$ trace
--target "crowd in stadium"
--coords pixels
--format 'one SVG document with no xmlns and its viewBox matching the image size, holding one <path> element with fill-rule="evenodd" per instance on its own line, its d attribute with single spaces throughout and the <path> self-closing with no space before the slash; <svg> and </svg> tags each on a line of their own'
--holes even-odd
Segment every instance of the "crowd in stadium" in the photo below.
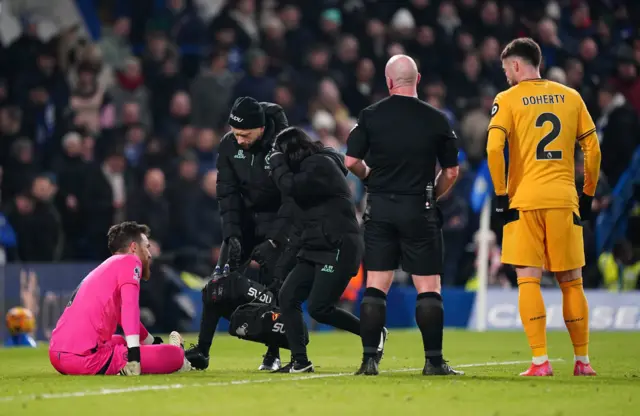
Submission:
<svg viewBox="0 0 640 416">
<path fill-rule="evenodd" d="M 0 204 L 4 217 L 17 234 L 17 247 L 6 249 L 9 261 L 35 262 L 100 260 L 107 256 L 106 231 L 110 225 L 128 219 L 150 225 L 154 255 L 190 250 L 210 270 L 215 265 L 222 236 L 216 196 L 216 149 L 226 130 L 230 106 L 239 95 L 276 103 L 284 107 L 290 124 L 304 127 L 326 145 L 342 151 L 361 109 L 387 95 L 383 67 L 390 56 L 405 53 L 415 58 L 422 74 L 419 97 L 446 113 L 459 138 L 461 174 L 454 189 L 440 205 L 445 217 L 445 285 L 463 285 L 475 275 L 475 242 L 479 216 L 470 209 L 469 198 L 477 169 L 485 158 L 486 132 L 494 96 L 507 87 L 500 60 L 501 47 L 514 37 L 531 36 L 541 44 L 544 59 L 543 76 L 576 89 L 584 99 L 597 126 L 602 152 L 602 171 L 594 205 L 596 213 L 610 205 L 612 191 L 640 141 L 640 57 L 639 6 L 635 1 L 418 0 L 396 1 L 352 0 L 281 1 L 228 0 L 111 1 L 110 15 L 104 15 L 100 39 L 93 41 L 73 29 L 44 42 L 37 34 L 35 21 L 21 15 L 22 35 L 0 49 Z M 500 228 L 496 221 L 494 242 L 490 251 L 490 283 L 510 286 L 515 277 L 500 262 Z M 585 286 L 602 286 L 602 272 L 592 246 L 593 234 L 585 232 L 589 273 L 585 273 Z M 629 240 L 617 245 L 614 260 L 626 266 L 637 264 L 638 234 L 630 232 Z M 353 197 L 361 210 L 364 205 L 364 186 L 350 175 Z M 582 168 L 579 162 L 576 171 L 579 190 Z"/>
</svg>

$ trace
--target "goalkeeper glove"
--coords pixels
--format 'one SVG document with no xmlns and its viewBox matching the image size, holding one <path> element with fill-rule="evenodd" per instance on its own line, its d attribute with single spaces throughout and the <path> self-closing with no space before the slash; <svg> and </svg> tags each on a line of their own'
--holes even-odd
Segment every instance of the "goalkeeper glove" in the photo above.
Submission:
<svg viewBox="0 0 640 416">
<path fill-rule="evenodd" d="M 120 371 L 119 375 L 130 376 L 137 376 L 141 374 L 140 355 L 140 347 L 133 347 L 128 349 L 127 359 L 128 361 L 124 368 Z"/>
</svg>

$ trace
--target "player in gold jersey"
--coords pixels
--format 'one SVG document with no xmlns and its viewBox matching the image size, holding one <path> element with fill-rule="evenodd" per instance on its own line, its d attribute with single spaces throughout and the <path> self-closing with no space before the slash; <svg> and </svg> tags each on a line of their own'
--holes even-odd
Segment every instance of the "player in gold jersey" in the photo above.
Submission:
<svg viewBox="0 0 640 416">
<path fill-rule="evenodd" d="M 601 156 L 595 126 L 580 95 L 574 89 L 540 78 L 541 50 L 531 38 L 519 38 L 508 44 L 501 54 L 503 68 L 511 88 L 497 95 L 491 113 L 491 120 L 488 129 L 488 163 L 496 194 L 496 210 L 504 219 L 502 262 L 516 266 L 518 279 L 520 316 L 533 354 L 532 366 L 520 375 L 531 376 L 553 375 L 547 353 L 546 330 L 546 311 L 540 288 L 540 280 L 543 268 L 554 272 L 562 290 L 564 319 L 574 347 L 575 360 L 574 375 L 595 375 L 588 358 L 588 305 L 583 289 L 581 271 L 585 263 L 582 222 L 590 220 L 592 199 L 597 185 Z M 576 139 L 584 152 L 585 160 L 585 178 L 583 191 L 579 199 L 576 189 L 574 168 Z M 505 179 L 504 142 L 508 143 L 509 169 Z"/>
</svg>

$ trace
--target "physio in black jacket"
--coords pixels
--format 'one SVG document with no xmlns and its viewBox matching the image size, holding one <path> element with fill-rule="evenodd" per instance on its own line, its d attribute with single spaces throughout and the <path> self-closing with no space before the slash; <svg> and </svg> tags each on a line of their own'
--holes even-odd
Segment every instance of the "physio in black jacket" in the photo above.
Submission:
<svg viewBox="0 0 640 416">
<path fill-rule="evenodd" d="M 313 372 L 313 366 L 307 357 L 305 324 L 303 320 L 301 305 L 307 299 L 309 314 L 317 321 L 359 335 L 360 331 L 360 320 L 350 313 L 335 306 L 352 277 L 357 274 L 363 253 L 363 243 L 350 190 L 346 178 L 348 171 L 344 165 L 342 156 L 314 141 L 301 129 L 292 127 L 284 130 L 278 135 L 272 152 L 268 157 L 273 179 L 284 195 L 292 197 L 298 207 L 302 226 L 301 245 L 296 266 L 288 275 L 279 293 L 279 303 L 286 334 L 292 355 L 292 362 L 281 368 L 278 372 Z"/>
<path fill-rule="evenodd" d="M 224 136 L 218 150 L 217 168 L 218 172 L 217 193 L 222 221 L 223 239 L 218 266 L 222 267 L 228 263 L 233 271 L 253 259 L 261 265 L 260 283 L 269 286 L 274 279 L 282 280 L 288 271 L 285 261 L 279 261 L 287 243 L 295 205 L 292 200 L 283 200 L 281 193 L 272 180 L 265 157 L 269 152 L 277 134 L 289 125 L 286 116 L 281 106 L 270 103 L 259 103 L 251 97 L 241 97 L 235 101 L 229 117 L 230 132 Z M 195 369 L 204 369 L 208 366 L 210 346 L 220 317 L 228 319 L 233 310 L 221 310 L 210 304 L 203 296 L 204 307 L 197 345 L 186 351 L 186 356 Z M 280 368 L 279 350 L 270 347 L 259 369 L 272 371 Z"/>
</svg>

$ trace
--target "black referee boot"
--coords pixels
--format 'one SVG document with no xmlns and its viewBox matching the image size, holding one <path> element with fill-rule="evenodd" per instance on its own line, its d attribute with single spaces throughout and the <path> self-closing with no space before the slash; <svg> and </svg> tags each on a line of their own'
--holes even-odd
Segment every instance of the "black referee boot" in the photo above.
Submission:
<svg viewBox="0 0 640 416">
<path fill-rule="evenodd" d="M 462 371 L 455 370 L 451 367 L 446 360 L 442 360 L 438 363 L 434 364 L 431 360 L 427 359 L 421 375 L 430 376 L 435 376 L 458 375 L 463 375 L 466 374 Z"/>
<path fill-rule="evenodd" d="M 199 370 L 204 370 L 208 368 L 209 362 L 209 356 L 204 354 L 199 348 L 199 346 L 191 344 L 190 348 L 185 351 L 185 357 L 191 364 L 192 368 Z"/>
<path fill-rule="evenodd" d="M 355 375 L 361 375 L 374 376 L 379 374 L 378 365 L 376 357 L 367 357 L 363 359 L 361 366 Z"/>
</svg>

